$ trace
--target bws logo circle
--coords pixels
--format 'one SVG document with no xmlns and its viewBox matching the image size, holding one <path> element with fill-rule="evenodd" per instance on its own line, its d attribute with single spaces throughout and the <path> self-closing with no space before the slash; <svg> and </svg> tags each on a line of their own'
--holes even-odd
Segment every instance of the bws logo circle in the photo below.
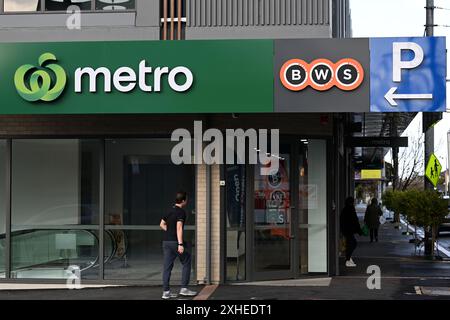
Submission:
<svg viewBox="0 0 450 320">
<path fill-rule="evenodd" d="M 305 89 L 309 85 L 308 81 L 309 77 L 309 65 L 305 61 L 298 59 L 291 59 L 284 64 L 280 71 L 280 78 L 284 86 L 288 89 L 294 91 L 299 91 Z"/>
<path fill-rule="evenodd" d="M 51 53 L 44 53 L 38 58 L 39 67 L 35 67 L 34 65 L 27 64 L 18 68 L 15 74 L 14 79 L 15 86 L 18 93 L 21 97 L 27 101 L 34 102 L 40 100 L 47 102 L 53 101 L 59 97 L 65 88 L 67 81 L 67 77 L 63 68 L 57 64 L 48 62 L 57 61 L 56 57 Z"/>
<path fill-rule="evenodd" d="M 357 61 L 353 59 L 348 58 L 341 60 L 335 64 L 336 75 L 335 84 L 339 89 L 346 91 L 351 91 L 357 89 L 362 83 L 364 79 L 364 70 L 361 64 Z"/>
<path fill-rule="evenodd" d="M 280 79 L 284 87 L 292 91 L 300 91 L 309 86 L 318 91 L 326 91 L 335 86 L 344 91 L 351 91 L 357 89 L 362 83 L 364 79 L 364 70 L 361 64 L 354 59 L 348 58 L 344 58 L 335 63 L 327 59 L 319 59 L 315 60 L 309 64 L 300 59 L 292 59 L 284 63 L 280 71 Z"/>
</svg>

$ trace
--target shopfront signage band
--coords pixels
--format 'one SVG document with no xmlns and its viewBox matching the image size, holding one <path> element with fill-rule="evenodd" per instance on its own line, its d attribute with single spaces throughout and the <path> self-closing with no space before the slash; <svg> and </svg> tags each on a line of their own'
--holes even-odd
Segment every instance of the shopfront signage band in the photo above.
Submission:
<svg viewBox="0 0 450 320">
<path fill-rule="evenodd" d="M 420 38 L 332 39 L 250 40 L 175 41 L 79 42 L 31 43 L 0 43 L 0 95 L 2 99 L 0 114 L 24 114 L 167 113 L 239 113 L 364 112 L 437 112 L 446 110 L 446 50 L 444 37 Z"/>
</svg>

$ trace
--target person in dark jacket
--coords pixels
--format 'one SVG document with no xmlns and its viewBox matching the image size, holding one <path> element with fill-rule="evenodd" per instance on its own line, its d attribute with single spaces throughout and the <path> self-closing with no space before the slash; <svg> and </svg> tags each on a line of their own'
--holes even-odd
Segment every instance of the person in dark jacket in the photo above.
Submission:
<svg viewBox="0 0 450 320">
<path fill-rule="evenodd" d="M 354 197 L 348 197 L 345 202 L 345 206 L 342 211 L 340 217 L 340 224 L 341 232 L 345 238 L 346 244 L 346 267 L 356 267 L 356 265 L 352 258 L 352 255 L 357 246 L 357 242 L 355 238 L 354 234 L 362 235 L 362 233 L 354 204 Z"/>
<path fill-rule="evenodd" d="M 381 209 L 376 198 L 373 198 L 370 205 L 368 205 L 365 214 L 364 221 L 370 231 L 370 242 L 373 242 L 374 237 L 377 243 L 378 241 L 378 231 L 380 224 L 380 218 L 383 214 Z"/>
</svg>

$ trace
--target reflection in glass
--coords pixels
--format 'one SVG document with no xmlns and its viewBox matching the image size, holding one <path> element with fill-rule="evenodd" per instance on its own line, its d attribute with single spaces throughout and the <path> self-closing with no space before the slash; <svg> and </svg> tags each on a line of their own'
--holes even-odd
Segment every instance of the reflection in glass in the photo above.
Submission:
<svg viewBox="0 0 450 320">
<path fill-rule="evenodd" d="M 234 281 L 245 280 L 246 276 L 245 271 L 246 250 L 245 241 L 246 214 L 245 201 L 246 192 L 245 165 L 226 165 L 226 184 L 227 188 L 226 193 L 226 225 L 227 229 L 226 258 L 227 266 L 226 264 L 227 280 Z"/>
<path fill-rule="evenodd" d="M 34 140 L 14 140 L 12 147 L 12 214 L 12 230 L 15 231 L 29 228 L 34 229 L 38 226 L 53 225 L 91 225 L 98 224 L 99 184 L 99 160 L 100 144 L 98 140 L 56 139 L 36 139 Z"/>
<path fill-rule="evenodd" d="M 40 11 L 40 0 L 4 0 L 4 12 L 33 12 Z"/>
<path fill-rule="evenodd" d="M 58 139 L 24 139 L 12 141 L 11 228 L 11 264 L 12 270 L 11 277 L 24 278 L 67 278 L 71 275 L 68 269 L 72 266 L 78 266 L 81 271 L 81 278 L 98 278 L 98 232 L 91 227 L 98 224 L 99 216 L 99 204 L 100 142 L 96 140 Z M 71 226 L 78 226 L 77 230 L 71 230 Z"/>
<path fill-rule="evenodd" d="M 130 10 L 135 9 L 135 0 L 96 0 L 96 10 L 114 11 L 123 10 Z"/>
<path fill-rule="evenodd" d="M 173 205 L 176 192 L 180 190 L 186 191 L 189 197 L 188 205 L 185 209 L 188 215 L 186 225 L 195 225 L 195 219 L 194 211 L 195 205 L 195 167 L 191 165 L 173 165 L 170 156 L 172 148 L 175 144 L 169 140 L 163 139 L 146 140 L 142 139 L 124 139 L 120 140 L 106 140 L 105 188 L 105 223 L 113 225 L 152 225 L 159 226 L 161 218 Z"/>
<path fill-rule="evenodd" d="M 161 282 L 163 261 L 162 246 L 162 239 L 163 233 L 159 226 L 162 216 L 170 210 L 174 203 L 176 192 L 182 190 L 186 191 L 188 195 L 187 218 L 184 239 L 193 244 L 195 237 L 195 167 L 191 165 L 174 165 L 171 160 L 171 153 L 173 146 L 177 144 L 167 139 L 116 139 L 106 140 L 105 149 L 105 223 L 107 227 L 105 234 L 105 239 L 112 239 L 105 243 L 105 279 L 140 279 Z M 173 273 L 173 279 L 181 279 L 181 269 L 178 263 Z M 192 255 L 196 252 L 192 248 Z M 195 262 L 192 266 L 195 270 Z"/>
<path fill-rule="evenodd" d="M 105 233 L 105 239 L 114 239 L 112 243 L 108 241 L 105 247 L 105 270 L 104 279 L 131 280 L 147 280 L 161 282 L 162 278 L 163 259 L 162 244 L 162 231 L 158 230 L 151 231 L 137 230 L 118 230 L 107 230 Z M 186 247 L 191 253 L 193 257 L 192 262 L 192 274 L 191 279 L 195 279 L 194 275 L 195 265 L 195 230 L 185 230 L 184 239 L 188 244 Z M 173 270 L 171 280 L 174 285 L 176 281 L 181 281 L 181 263 L 175 261 L 175 266 Z"/>
<path fill-rule="evenodd" d="M 75 268 L 80 270 L 81 279 L 98 279 L 98 231 L 92 230 L 47 230 L 27 229 L 29 230 L 16 231 L 12 233 L 12 265 L 11 278 L 26 278 L 67 279 L 73 277 Z"/>
<path fill-rule="evenodd" d="M 302 209 L 300 219 L 300 246 L 304 250 L 300 252 L 301 270 L 302 273 L 310 272 L 316 272 L 323 273 L 327 272 L 327 191 L 326 184 L 327 180 L 326 141 L 313 139 L 303 146 L 303 163 L 304 175 L 300 180 L 299 191 L 300 189 L 300 208 Z"/>
<path fill-rule="evenodd" d="M 0 140 L 0 278 L 5 278 L 5 259 L 6 249 L 5 245 L 6 219 L 5 209 L 6 192 L 6 188 L 5 190 L 6 184 L 4 183 L 6 176 L 6 149 L 7 145 L 5 140 Z"/>
<path fill-rule="evenodd" d="M 92 9 L 92 1 L 90 0 L 45 0 L 45 10 L 48 11 L 64 11 L 66 12 L 69 7 L 72 6 L 76 6 L 81 10 L 83 11 Z"/>
<path fill-rule="evenodd" d="M 289 270 L 291 266 L 290 255 L 290 191 L 289 168 L 289 155 L 283 153 L 281 156 L 279 170 L 271 175 L 260 175 L 261 165 L 255 165 L 254 198 L 254 205 L 255 209 L 254 213 L 255 269 L 257 271 L 268 271 Z"/>
</svg>

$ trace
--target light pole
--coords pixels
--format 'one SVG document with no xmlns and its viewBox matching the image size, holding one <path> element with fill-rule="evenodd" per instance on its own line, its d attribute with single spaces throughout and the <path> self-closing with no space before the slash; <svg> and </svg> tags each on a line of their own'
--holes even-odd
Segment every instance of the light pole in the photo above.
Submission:
<svg viewBox="0 0 450 320">
<path fill-rule="evenodd" d="M 439 118 L 438 113 L 423 112 L 422 116 L 423 130 L 425 135 L 424 144 L 424 190 L 433 190 L 434 188 L 433 184 L 425 177 L 426 168 L 428 160 L 434 151 L 434 130 L 433 125 Z M 427 37 L 431 37 L 434 36 L 434 0 L 426 0 L 426 19 L 425 32 Z M 424 228 L 425 237 L 425 241 L 424 250 L 425 255 L 430 255 L 433 251 L 432 245 L 430 239 L 431 233 L 428 226 L 427 228 Z"/>
<path fill-rule="evenodd" d="M 448 131 L 447 134 L 447 181 L 446 188 L 445 193 L 446 191 L 447 196 L 450 196 L 450 131 Z"/>
</svg>

